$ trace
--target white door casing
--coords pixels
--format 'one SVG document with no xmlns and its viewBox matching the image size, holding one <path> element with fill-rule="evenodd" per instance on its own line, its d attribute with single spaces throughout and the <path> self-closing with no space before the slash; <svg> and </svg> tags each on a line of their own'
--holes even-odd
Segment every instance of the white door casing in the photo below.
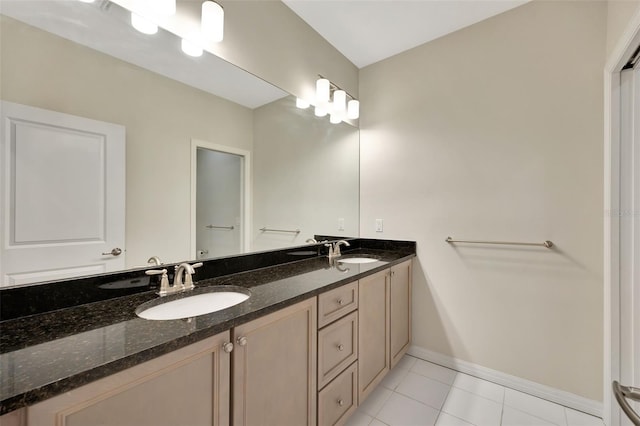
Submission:
<svg viewBox="0 0 640 426">
<path fill-rule="evenodd" d="M 604 72 L 605 115 L 604 154 L 604 187 L 605 191 L 604 208 L 605 212 L 604 231 L 604 370 L 603 378 L 604 406 L 603 419 L 607 426 L 629 425 L 626 415 L 622 414 L 612 392 L 612 380 L 619 380 L 623 385 L 639 387 L 638 383 L 629 375 L 629 371 L 640 372 L 640 335 L 639 318 L 640 312 L 637 258 L 640 247 L 637 234 L 635 240 L 629 236 L 629 221 L 635 220 L 637 233 L 638 207 L 638 193 L 640 169 L 637 158 L 638 152 L 638 138 L 634 142 L 624 138 L 625 128 L 623 105 L 623 91 L 621 71 L 640 43 L 640 10 L 636 10 L 622 34 L 607 61 Z M 637 110 L 630 116 L 635 120 L 636 136 L 639 119 Z M 628 156 L 635 149 L 636 160 L 630 162 Z M 635 284 L 624 281 L 629 277 L 633 277 Z M 635 187 L 635 195 L 627 189 Z M 630 150 L 629 144 L 635 144 L 635 148 Z M 624 210 L 631 205 L 632 210 Z M 635 351 L 630 355 L 629 350 Z"/>
<path fill-rule="evenodd" d="M 232 225 L 240 229 L 229 230 L 213 228 L 208 232 L 213 233 L 239 233 L 240 247 L 239 252 L 243 253 L 251 250 L 250 236 L 251 220 L 251 152 L 246 150 L 222 145 L 192 138 L 191 143 L 191 254 L 190 258 L 195 259 L 210 257 L 215 256 L 215 254 L 205 254 L 203 257 L 198 255 L 197 239 L 198 233 L 198 219 L 197 215 L 198 207 L 197 187 L 198 177 L 198 150 L 202 149 L 214 151 L 221 153 L 242 157 L 241 178 L 240 186 L 242 194 L 241 196 L 240 219 L 235 224 L 231 224 L 226 221 L 223 223 L 212 223 L 209 225 L 220 226 L 227 226 Z"/>
<path fill-rule="evenodd" d="M 0 286 L 18 285 L 121 270 L 125 265 L 125 130 L 122 126 L 14 103 L 1 101 L 0 181 L 0 228 L 2 232 L 0 248 Z M 123 251 L 117 256 L 109 254 L 117 248 Z"/>
</svg>

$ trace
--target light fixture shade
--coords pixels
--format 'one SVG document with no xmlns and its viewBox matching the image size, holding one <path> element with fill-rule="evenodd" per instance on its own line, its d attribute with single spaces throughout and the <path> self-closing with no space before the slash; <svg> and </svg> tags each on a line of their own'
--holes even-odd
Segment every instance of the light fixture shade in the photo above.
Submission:
<svg viewBox="0 0 640 426">
<path fill-rule="evenodd" d="M 330 83 L 328 79 L 321 78 L 316 81 L 316 102 L 320 104 L 328 103 L 330 99 Z"/>
<path fill-rule="evenodd" d="M 320 106 L 316 106 L 315 109 L 315 115 L 319 117 L 323 117 L 327 115 L 328 112 L 327 109 L 323 108 Z"/>
<path fill-rule="evenodd" d="M 297 108 L 304 109 L 308 108 L 310 105 L 311 104 L 307 101 L 301 98 L 296 98 L 296 104 Z"/>
<path fill-rule="evenodd" d="M 181 42 L 181 48 L 184 53 L 190 56 L 194 57 L 198 57 L 202 56 L 203 52 L 203 48 L 195 42 L 183 38 Z"/>
<path fill-rule="evenodd" d="M 211 0 L 207 0 L 202 3 L 201 30 L 206 39 L 215 42 L 219 42 L 223 40 L 224 32 L 224 10 L 219 4 Z"/>
<path fill-rule="evenodd" d="M 160 15 L 166 16 L 170 16 L 176 14 L 176 0 L 154 0 L 153 3 L 155 7 L 155 12 Z"/>
<path fill-rule="evenodd" d="M 340 113 L 345 111 L 347 107 L 346 102 L 346 92 L 343 90 L 336 90 L 333 94 L 333 110 L 336 112 Z"/>
<path fill-rule="evenodd" d="M 142 33 L 151 35 L 157 33 L 158 29 L 157 25 L 145 18 L 133 12 L 131 14 L 131 23 L 133 27 L 137 30 Z"/>
<path fill-rule="evenodd" d="M 348 102 L 347 111 L 347 118 L 352 119 L 358 119 L 359 117 L 359 101 L 357 100 L 351 100 Z"/>
<path fill-rule="evenodd" d="M 341 122 L 342 120 L 342 114 L 338 113 L 333 113 L 331 114 L 330 115 L 330 123 L 335 124 L 337 124 Z"/>
<path fill-rule="evenodd" d="M 78 0 L 85 3 L 92 3 L 96 0 Z"/>
</svg>

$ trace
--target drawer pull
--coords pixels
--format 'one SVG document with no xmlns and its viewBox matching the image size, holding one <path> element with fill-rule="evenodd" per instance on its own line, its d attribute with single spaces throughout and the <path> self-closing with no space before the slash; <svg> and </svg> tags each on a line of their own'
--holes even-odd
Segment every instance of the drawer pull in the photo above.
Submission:
<svg viewBox="0 0 640 426">
<path fill-rule="evenodd" d="M 338 305 L 342 306 L 344 302 L 343 303 L 343 299 L 338 299 L 337 302 Z"/>
<path fill-rule="evenodd" d="M 243 346 L 245 346 L 247 343 L 247 338 L 244 336 L 240 336 L 242 337 L 238 337 L 237 340 L 238 345 Z"/>
<path fill-rule="evenodd" d="M 234 347 L 233 343 L 229 342 L 227 342 L 222 345 L 222 349 L 227 353 L 231 353 L 232 352 Z"/>
<path fill-rule="evenodd" d="M 338 399 L 337 402 L 339 406 L 344 406 L 344 400 L 342 399 Z"/>
<path fill-rule="evenodd" d="M 343 344 L 339 344 L 337 347 L 337 348 L 339 351 L 343 351 L 344 350 L 344 346 Z"/>
</svg>

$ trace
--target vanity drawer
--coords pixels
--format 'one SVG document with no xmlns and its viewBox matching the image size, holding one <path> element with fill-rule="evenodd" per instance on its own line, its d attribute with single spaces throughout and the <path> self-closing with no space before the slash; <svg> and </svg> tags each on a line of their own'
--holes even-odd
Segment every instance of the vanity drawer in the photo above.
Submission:
<svg viewBox="0 0 640 426">
<path fill-rule="evenodd" d="M 318 394 L 318 426 L 326 426 L 341 425 L 345 423 L 357 407 L 357 362 L 354 362 L 351 366 L 336 378 Z"/>
<path fill-rule="evenodd" d="M 318 295 L 318 327 L 323 327 L 333 321 L 358 308 L 358 285 L 357 281 L 322 294 Z"/>
<path fill-rule="evenodd" d="M 322 388 L 338 375 L 343 370 L 357 359 L 358 355 L 357 340 L 358 321 L 357 312 L 352 313 L 324 328 L 318 332 L 318 389 Z"/>
</svg>

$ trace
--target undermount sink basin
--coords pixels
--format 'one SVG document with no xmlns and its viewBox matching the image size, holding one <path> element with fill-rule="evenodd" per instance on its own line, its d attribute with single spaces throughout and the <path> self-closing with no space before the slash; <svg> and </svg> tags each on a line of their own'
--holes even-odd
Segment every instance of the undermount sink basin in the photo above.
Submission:
<svg viewBox="0 0 640 426">
<path fill-rule="evenodd" d="M 379 260 L 375 258 L 365 257 L 349 257 L 347 258 L 340 258 L 339 257 L 338 262 L 342 263 L 353 264 L 361 264 L 377 262 Z"/>
<path fill-rule="evenodd" d="M 155 300 L 144 304 L 138 307 L 136 314 L 142 318 L 152 320 L 171 320 L 188 318 L 215 312 L 231 307 L 243 302 L 249 298 L 250 294 L 248 290 L 236 287 L 225 287 L 206 289 L 211 291 L 195 294 L 164 302 Z"/>
</svg>

